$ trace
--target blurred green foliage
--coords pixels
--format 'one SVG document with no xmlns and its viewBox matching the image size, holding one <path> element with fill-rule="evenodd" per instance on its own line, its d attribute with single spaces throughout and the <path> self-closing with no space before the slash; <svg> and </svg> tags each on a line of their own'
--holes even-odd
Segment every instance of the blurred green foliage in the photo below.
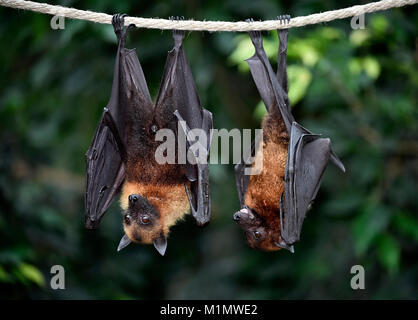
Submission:
<svg viewBox="0 0 418 320">
<path fill-rule="evenodd" d="M 418 298 L 418 111 L 417 106 L 418 72 L 417 30 L 418 12 L 414 6 L 366 16 L 366 29 L 352 31 L 349 19 L 290 30 L 288 54 L 290 97 L 296 119 L 312 131 L 331 137 L 336 151 L 346 165 L 347 173 L 343 175 L 331 166 L 327 169 L 319 195 L 305 222 L 302 238 L 293 255 L 288 252 L 268 253 L 254 251 L 246 246 L 242 233 L 232 221 L 232 215 L 239 207 L 232 165 L 211 165 L 212 223 L 200 230 L 190 218 L 173 229 L 166 257 L 160 257 L 151 246 L 132 246 L 117 255 L 115 249 L 122 234 L 121 219 L 117 203 L 113 204 L 97 231 L 83 229 L 84 155 L 92 138 L 99 116 L 109 97 L 116 46 L 112 27 L 81 21 L 65 20 L 65 30 L 51 30 L 49 16 L 0 7 L 0 142 L 0 297 L 11 299 L 25 298 L 84 299 L 210 298 L 253 299 L 336 298 L 341 299 Z M 214 113 L 215 128 L 257 128 L 265 111 L 244 61 L 252 55 L 253 48 L 246 34 L 196 32 L 188 34 L 185 45 L 203 105 Z M 131 1 L 89 0 L 49 2 L 78 8 L 110 13 L 125 12 L 133 16 L 156 17 L 182 15 L 187 18 L 215 20 L 271 19 L 286 12 L 296 16 L 351 6 L 358 1 L 231 1 Z M 131 33 L 127 46 L 136 47 L 152 94 L 157 92 L 166 54 L 172 45 L 171 32 L 152 30 L 136 30 Z M 353 291 L 350 287 L 351 265 L 362 264 L 366 271 L 366 290 Z M 51 266 L 61 264 L 66 269 L 66 290 L 50 290 Z M 265 46 L 273 65 L 276 59 L 278 41 L 276 32 L 266 33 Z"/>
</svg>

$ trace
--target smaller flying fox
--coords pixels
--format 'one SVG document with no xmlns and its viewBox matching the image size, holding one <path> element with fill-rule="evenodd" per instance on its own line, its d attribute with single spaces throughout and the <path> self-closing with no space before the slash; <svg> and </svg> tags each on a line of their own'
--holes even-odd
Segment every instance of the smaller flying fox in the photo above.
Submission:
<svg viewBox="0 0 418 320">
<path fill-rule="evenodd" d="M 266 251 L 274 251 L 284 248 L 294 252 L 293 244 L 299 241 L 302 227 L 306 213 L 319 189 L 322 176 L 329 160 L 345 171 L 344 166 L 332 150 L 330 139 L 313 134 L 295 121 L 291 113 L 287 91 L 288 91 L 286 65 L 288 29 L 279 29 L 278 33 L 280 41 L 278 53 L 278 66 L 277 75 L 273 70 L 263 49 L 261 32 L 255 31 L 249 33 L 255 48 L 255 54 L 247 60 L 255 83 L 268 112 L 262 122 L 263 138 L 258 145 L 253 143 L 252 150 L 255 155 L 255 161 L 249 165 L 248 159 L 243 159 L 235 168 L 237 188 L 242 209 L 235 213 L 233 218 L 244 231 L 247 242 L 250 247 Z M 253 172 L 255 164 L 260 162 L 262 157 L 263 168 L 259 174 L 245 175 L 245 168 L 249 169 Z M 289 20 L 290 16 L 278 17 L 283 20 Z"/>
</svg>

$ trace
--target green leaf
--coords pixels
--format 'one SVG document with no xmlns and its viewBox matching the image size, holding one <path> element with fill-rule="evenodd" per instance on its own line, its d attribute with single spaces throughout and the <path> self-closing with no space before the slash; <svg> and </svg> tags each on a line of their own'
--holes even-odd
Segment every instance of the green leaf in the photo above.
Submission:
<svg viewBox="0 0 418 320">
<path fill-rule="evenodd" d="M 288 67 L 289 87 L 289 98 L 292 106 L 293 105 L 300 101 L 305 95 L 310 84 L 312 79 L 312 75 L 308 68 L 301 66 L 296 65 L 292 65 Z"/>
<path fill-rule="evenodd" d="M 398 212 L 394 217 L 394 224 L 397 229 L 398 230 L 404 235 L 411 238 L 413 240 L 417 242 L 418 242 L 418 221 L 409 215 L 403 212 Z"/>
<path fill-rule="evenodd" d="M 364 58 L 352 58 L 350 59 L 348 64 L 349 70 L 352 74 L 357 76 L 358 75 L 363 71 L 367 74 L 367 76 L 374 80 L 377 79 L 380 74 L 381 70 L 381 67 L 378 61 L 374 58 L 370 56 L 368 56 Z"/>
<path fill-rule="evenodd" d="M 380 74 L 380 72 L 381 68 L 379 62 L 374 58 L 370 56 L 369 56 L 363 59 L 363 67 L 366 73 L 369 77 L 373 79 L 377 79 Z"/>
<path fill-rule="evenodd" d="M 377 235 L 384 231 L 387 227 L 389 223 L 390 212 L 387 208 L 373 204 L 368 203 L 363 211 L 357 217 L 354 222 L 355 248 L 357 254 L 361 255 L 365 254 L 368 249 Z"/>
<path fill-rule="evenodd" d="M 263 101 L 261 99 L 260 101 L 257 105 L 254 112 L 254 116 L 257 120 L 261 121 L 266 113 L 267 113 L 267 110 L 265 105 Z"/>
<path fill-rule="evenodd" d="M 342 33 L 339 29 L 331 27 L 321 27 L 316 33 L 317 37 L 318 37 L 323 40 L 330 41 L 334 41 L 341 38 L 342 37 Z"/>
<path fill-rule="evenodd" d="M 378 255 L 380 263 L 386 268 L 388 272 L 392 274 L 397 273 L 399 269 L 400 259 L 400 249 L 399 245 L 395 239 L 389 235 L 384 234 L 384 235 L 379 236 L 377 243 L 378 247 Z"/>
<path fill-rule="evenodd" d="M 301 59 L 303 63 L 307 66 L 314 66 L 318 61 L 321 55 L 318 51 L 317 45 L 313 42 L 308 39 L 297 39 L 289 43 L 288 48 L 288 53 L 289 57 L 292 57 Z"/>
<path fill-rule="evenodd" d="M 354 75 L 358 75 L 361 73 L 362 69 L 362 64 L 360 59 L 358 58 L 351 58 L 348 63 L 349 71 Z"/>
<path fill-rule="evenodd" d="M 10 282 L 11 280 L 11 278 L 4 268 L 0 265 L 0 282 Z"/>
<path fill-rule="evenodd" d="M 365 29 L 358 29 L 360 30 L 356 30 L 352 31 L 349 37 L 349 41 L 355 46 L 360 46 L 364 44 L 370 37 L 370 33 Z"/>
<path fill-rule="evenodd" d="M 277 56 L 279 44 L 279 42 L 278 40 L 276 41 L 270 38 L 263 38 L 263 46 L 265 50 L 267 57 L 272 60 L 277 61 Z"/>
<path fill-rule="evenodd" d="M 19 275 L 28 280 L 38 285 L 38 286 L 45 287 L 45 280 L 41 272 L 34 266 L 30 264 L 25 263 L 21 263 L 18 267 L 17 272 Z"/>
<path fill-rule="evenodd" d="M 243 36 L 239 36 L 234 39 L 238 42 L 235 49 L 231 54 L 228 59 L 231 62 L 236 65 L 238 65 L 238 69 L 242 72 L 247 72 L 249 69 L 248 65 L 245 60 L 249 58 L 253 55 L 255 51 L 250 38 L 248 36 L 244 37 Z"/>
<path fill-rule="evenodd" d="M 369 24 L 374 32 L 377 34 L 381 35 L 385 33 L 389 25 L 388 21 L 387 20 L 384 16 L 380 14 L 376 14 L 371 17 Z"/>
</svg>

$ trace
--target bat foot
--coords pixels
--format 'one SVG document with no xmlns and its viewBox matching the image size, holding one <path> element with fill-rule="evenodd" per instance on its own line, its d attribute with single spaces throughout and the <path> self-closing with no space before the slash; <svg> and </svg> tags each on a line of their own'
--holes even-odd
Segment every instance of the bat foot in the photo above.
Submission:
<svg viewBox="0 0 418 320">
<path fill-rule="evenodd" d="M 260 31 L 249 31 L 249 34 L 253 43 L 257 50 L 262 48 L 262 32 Z M 254 21 L 253 17 L 245 20 L 248 23 L 253 23 Z"/>
<path fill-rule="evenodd" d="M 126 37 L 128 32 L 135 26 L 134 24 L 130 24 L 129 26 L 125 28 L 125 21 L 126 14 L 114 14 L 112 18 L 112 23 L 114 30 L 115 33 L 118 39 L 121 43 L 123 48 L 125 45 Z"/>
<path fill-rule="evenodd" d="M 183 30 L 173 30 L 173 36 L 175 37 L 175 43 L 177 44 L 180 39 L 178 40 L 176 39 L 177 37 L 175 36 L 180 36 L 182 42 L 182 40 L 185 34 L 185 31 Z M 169 19 L 171 21 L 185 21 L 184 16 L 170 16 Z"/>
<path fill-rule="evenodd" d="M 119 14 L 119 13 L 112 16 L 112 23 L 114 30 L 114 31 L 117 35 L 121 35 L 124 29 L 124 20 L 125 16 L 128 16 L 125 14 Z"/>
<path fill-rule="evenodd" d="M 278 19 L 281 25 L 284 24 L 289 24 L 290 22 L 291 16 L 289 15 L 281 15 L 277 16 L 277 21 Z"/>
<path fill-rule="evenodd" d="M 184 16 L 171 16 L 170 15 L 169 20 L 174 21 L 183 21 L 185 19 Z"/>
<path fill-rule="evenodd" d="M 257 37 L 261 37 L 262 34 L 261 31 L 250 31 L 249 33 Z M 253 18 L 251 18 L 244 20 L 248 23 L 252 23 L 255 22 Z"/>
</svg>

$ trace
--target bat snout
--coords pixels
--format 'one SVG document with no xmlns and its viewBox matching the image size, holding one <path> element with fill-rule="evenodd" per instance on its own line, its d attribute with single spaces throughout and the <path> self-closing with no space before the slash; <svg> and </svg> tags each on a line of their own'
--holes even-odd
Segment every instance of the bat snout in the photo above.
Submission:
<svg viewBox="0 0 418 320">
<path fill-rule="evenodd" d="M 128 198 L 130 205 L 134 205 L 139 199 L 139 195 L 137 194 L 130 194 Z"/>
<path fill-rule="evenodd" d="M 128 196 L 129 204 L 129 212 L 135 217 L 136 217 L 142 214 L 147 214 L 152 216 L 156 216 L 155 209 L 151 203 L 144 197 L 138 194 L 132 194 Z"/>
<path fill-rule="evenodd" d="M 245 222 L 243 221 L 249 222 L 255 219 L 254 215 L 251 211 L 251 210 L 247 208 L 240 209 L 242 210 L 236 212 L 233 216 L 233 220 L 238 223 L 241 222 Z"/>
</svg>

